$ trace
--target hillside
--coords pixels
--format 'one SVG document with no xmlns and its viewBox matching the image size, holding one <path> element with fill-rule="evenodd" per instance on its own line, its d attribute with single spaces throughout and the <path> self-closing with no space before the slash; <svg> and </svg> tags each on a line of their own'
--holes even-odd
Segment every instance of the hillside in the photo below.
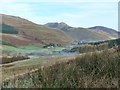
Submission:
<svg viewBox="0 0 120 90">
<path fill-rule="evenodd" d="M 93 27 L 87 28 L 98 32 L 105 32 L 107 34 L 111 35 L 113 37 L 118 37 L 118 32 L 116 30 L 109 28 L 101 26 L 95 26 Z"/>
<path fill-rule="evenodd" d="M 68 35 L 61 31 L 48 28 L 42 25 L 39 25 L 25 19 L 19 17 L 13 16 L 8 15 L 0 14 L 2 17 L 2 23 L 0 23 L 0 27 L 2 24 L 2 30 L 0 32 L 2 32 L 2 38 L 3 40 L 8 42 L 14 45 L 21 45 L 38 44 L 50 44 L 48 43 L 60 44 L 65 45 L 71 43 L 73 39 Z"/>
<path fill-rule="evenodd" d="M 77 27 L 72 27 L 62 22 L 60 23 L 49 23 L 45 24 L 45 26 L 50 27 L 56 29 L 62 30 L 63 31 L 69 35 L 77 40 L 82 41 L 94 41 L 107 40 L 117 38 L 116 33 L 114 36 L 113 34 L 115 33 L 110 32 L 112 33 L 108 33 L 104 31 L 102 32 L 100 32 L 93 30 L 85 28 L 80 28 L 82 27 L 76 28 Z"/>
<path fill-rule="evenodd" d="M 12 88 L 16 87 L 17 88 L 29 88 L 33 87 L 38 88 L 69 88 L 67 87 L 72 88 L 118 88 L 119 84 L 118 83 L 118 74 L 119 68 L 118 70 L 119 65 L 117 64 L 119 64 L 120 52 L 116 52 L 115 50 L 109 49 L 111 50 L 104 51 L 100 51 L 92 52 L 81 54 L 63 57 L 55 57 L 43 59 L 37 58 L 29 60 L 25 60 L 24 62 L 20 61 L 18 62 L 14 62 L 10 64 L 6 64 L 10 67 L 8 67 L 4 65 L 2 69 L 3 69 L 3 73 L 2 71 L 3 77 L 2 76 L 3 84 L 2 84 L 4 88 L 8 88 L 6 87 Z M 10 72 L 11 70 L 12 72 L 12 73 Z"/>
</svg>

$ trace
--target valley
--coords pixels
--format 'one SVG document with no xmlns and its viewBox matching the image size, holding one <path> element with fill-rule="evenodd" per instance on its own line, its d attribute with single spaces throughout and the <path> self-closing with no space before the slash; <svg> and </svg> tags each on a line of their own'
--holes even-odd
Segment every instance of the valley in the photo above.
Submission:
<svg viewBox="0 0 120 90">
<path fill-rule="evenodd" d="M 119 62 L 120 52 L 120 38 L 118 38 L 118 32 L 112 29 L 103 27 L 93 27 L 89 28 L 77 27 L 73 27 L 68 25 L 63 22 L 59 23 L 49 23 L 42 25 L 36 24 L 28 20 L 24 19 L 20 17 L 1 14 L 3 18 L 2 23 L 0 23 L 0 27 L 2 27 L 0 34 L 1 39 L 0 42 L 0 49 L 2 52 L 0 58 L 1 62 L 0 66 L 2 69 L 0 70 L 2 82 L 2 88 L 22 88 L 20 87 L 29 88 L 33 87 L 42 88 L 46 88 L 55 87 L 59 88 L 64 87 L 93 87 L 91 88 L 98 87 L 118 87 L 117 78 L 117 70 Z M 101 83 L 98 82 L 101 81 Z"/>
</svg>

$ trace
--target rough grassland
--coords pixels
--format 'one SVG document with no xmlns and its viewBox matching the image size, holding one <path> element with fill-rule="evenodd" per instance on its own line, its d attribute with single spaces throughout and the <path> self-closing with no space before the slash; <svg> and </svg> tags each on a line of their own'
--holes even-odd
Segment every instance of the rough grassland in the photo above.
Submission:
<svg viewBox="0 0 120 90">
<path fill-rule="evenodd" d="M 65 87 L 74 88 L 78 88 L 76 87 L 83 88 L 103 88 L 101 87 L 108 88 L 118 88 L 118 70 L 120 63 L 120 53 L 109 50 L 104 50 L 106 51 L 98 52 L 88 53 L 78 56 L 75 57 L 68 60 L 68 58 L 66 58 L 66 61 L 62 58 L 60 62 L 55 62 L 55 64 L 51 63 L 53 64 L 48 63 L 44 64 L 44 66 L 34 72 L 27 73 L 21 76 L 15 77 L 13 81 L 11 78 L 11 80 L 4 83 L 3 87 L 26 87 L 45 88 L 67 88 Z M 64 62 L 61 62 L 62 61 Z"/>
</svg>

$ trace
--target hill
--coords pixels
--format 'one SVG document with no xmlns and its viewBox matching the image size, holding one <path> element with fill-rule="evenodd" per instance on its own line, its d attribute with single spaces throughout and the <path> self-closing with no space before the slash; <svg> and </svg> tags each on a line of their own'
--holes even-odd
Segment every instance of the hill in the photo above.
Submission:
<svg viewBox="0 0 120 90">
<path fill-rule="evenodd" d="M 2 32 L 2 38 L 3 40 L 8 42 L 12 44 L 18 46 L 16 45 L 21 45 L 38 44 L 50 44 L 48 43 L 60 44 L 65 45 L 71 43 L 73 39 L 70 36 L 63 32 L 58 30 L 53 30 L 55 29 L 48 28 L 42 25 L 39 25 L 25 19 L 19 17 L 13 16 L 8 15 L 0 14 L 2 17 L 2 23 L 1 21 L 0 26 L 2 26 L 2 30 L 0 32 Z"/>
<path fill-rule="evenodd" d="M 113 37 L 117 37 L 119 32 L 116 31 L 116 30 L 102 26 L 95 26 L 93 27 L 87 28 L 98 32 L 104 32 L 112 36 Z"/>
<path fill-rule="evenodd" d="M 80 28 L 72 27 L 68 25 L 63 22 L 59 23 L 49 23 L 45 24 L 45 26 L 50 27 L 55 29 L 59 29 L 59 30 L 63 31 L 75 39 L 81 41 L 96 41 L 107 40 L 117 38 L 117 37 L 116 33 L 114 36 L 113 34 L 115 33 L 111 33 L 113 32 L 109 33 L 104 31 L 100 32 L 99 30 L 99 32 L 95 30 L 91 30 L 91 28 L 84 28 L 78 27 Z M 109 30 L 108 31 L 110 32 Z"/>
</svg>

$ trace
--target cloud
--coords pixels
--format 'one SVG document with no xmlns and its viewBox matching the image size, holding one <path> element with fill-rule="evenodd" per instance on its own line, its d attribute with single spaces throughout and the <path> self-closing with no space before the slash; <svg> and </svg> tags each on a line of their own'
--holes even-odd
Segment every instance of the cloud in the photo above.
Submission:
<svg viewBox="0 0 120 90">
<path fill-rule="evenodd" d="M 6 3 L 5 5 L 1 4 L 3 5 L 0 5 L 0 9 L 1 7 L 2 9 L 0 12 L 0 13 L 12 15 L 17 16 L 24 17 L 25 18 L 31 15 L 32 17 L 32 12 L 30 6 L 28 4 L 24 3 L 18 4 L 20 3 Z M 12 0 L 10 1 L 14 1 L 16 0 Z"/>
<path fill-rule="evenodd" d="M 27 19 L 39 24 L 44 24 L 48 22 L 64 22 L 72 26 L 78 26 L 87 27 L 97 25 L 101 25 L 115 28 L 116 30 L 117 28 L 117 3 L 109 3 L 110 1 L 113 2 L 113 0 L 109 0 L 108 3 L 102 2 L 103 3 L 98 3 L 98 2 L 94 0 L 90 0 L 91 1 L 87 2 L 89 0 L 65 0 L 66 1 L 60 0 L 62 1 L 58 0 L 62 3 L 58 3 L 57 0 L 21 0 L 2 0 L 0 4 L 0 13 L 8 14 L 10 15 L 19 16 Z M 71 2 L 75 2 L 73 3 L 69 3 Z M 103 0 L 106 1 L 108 0 Z M 89 2 L 92 1 L 94 2 Z M 116 1 L 118 0 L 114 0 Z M 71 1 L 69 2 L 67 1 Z M 50 2 L 52 3 L 49 3 Z"/>
</svg>

